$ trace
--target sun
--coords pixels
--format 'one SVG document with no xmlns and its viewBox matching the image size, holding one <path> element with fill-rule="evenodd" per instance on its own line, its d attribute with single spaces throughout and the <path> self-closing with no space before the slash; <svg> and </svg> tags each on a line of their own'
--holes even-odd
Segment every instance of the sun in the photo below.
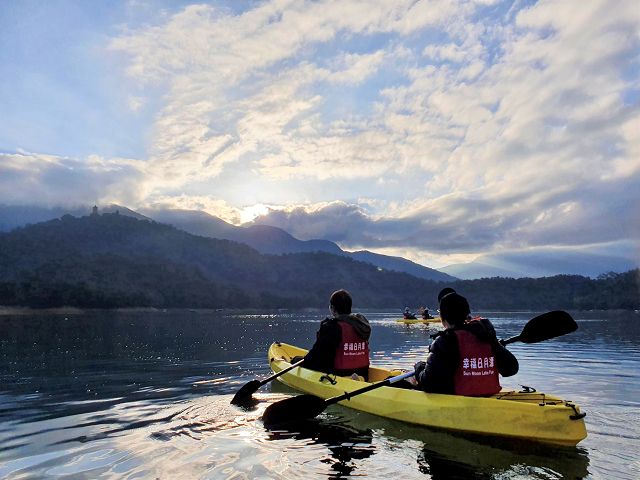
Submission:
<svg viewBox="0 0 640 480">
<path fill-rule="evenodd" d="M 242 224 L 249 222 L 253 220 L 258 216 L 267 214 L 269 211 L 269 207 L 263 204 L 256 204 L 251 206 L 245 207 L 240 213 L 240 220 Z"/>
</svg>

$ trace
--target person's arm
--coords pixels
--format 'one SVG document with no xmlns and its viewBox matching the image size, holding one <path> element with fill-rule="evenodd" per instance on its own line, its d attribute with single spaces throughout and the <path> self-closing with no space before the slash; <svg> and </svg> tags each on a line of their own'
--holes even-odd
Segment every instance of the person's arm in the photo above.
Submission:
<svg viewBox="0 0 640 480">
<path fill-rule="evenodd" d="M 305 357 L 303 367 L 313 370 L 325 372 L 332 370 L 334 365 L 335 351 L 339 342 L 340 336 L 339 327 L 336 322 L 330 319 L 325 319 L 321 324 L 316 336 L 316 341 Z"/>
<path fill-rule="evenodd" d="M 416 366 L 416 379 L 421 390 L 432 393 L 452 393 L 453 389 L 453 381 L 458 362 L 457 361 L 457 343 L 454 335 L 440 335 L 432 344 L 426 362 L 419 362 Z"/>
<path fill-rule="evenodd" d="M 492 324 L 488 319 L 483 319 L 481 322 L 485 328 L 492 345 L 492 350 L 495 357 L 499 373 L 504 377 L 514 376 L 519 371 L 519 364 L 517 358 L 504 346 L 498 341 L 495 329 Z"/>
<path fill-rule="evenodd" d="M 500 375 L 507 377 L 515 375 L 519 369 L 519 364 L 517 358 L 513 354 L 497 341 L 493 345 L 493 353 L 496 358 L 496 362 Z"/>
</svg>

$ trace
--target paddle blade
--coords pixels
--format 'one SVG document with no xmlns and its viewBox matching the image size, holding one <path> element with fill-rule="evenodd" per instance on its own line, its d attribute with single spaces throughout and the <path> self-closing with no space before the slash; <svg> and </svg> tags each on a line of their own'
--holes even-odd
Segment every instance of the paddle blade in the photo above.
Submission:
<svg viewBox="0 0 640 480">
<path fill-rule="evenodd" d="M 578 326 L 570 314 L 564 311 L 551 311 L 538 316 L 532 319 L 526 324 L 518 338 L 522 343 L 535 343 L 558 337 L 576 331 Z"/>
<path fill-rule="evenodd" d="M 273 403 L 266 408 L 262 417 L 264 423 L 267 427 L 275 425 L 285 424 L 315 417 L 325 409 L 326 405 L 324 400 L 315 396 L 306 394 L 287 398 L 281 401 Z"/>
<path fill-rule="evenodd" d="M 231 400 L 231 404 L 235 405 L 239 405 L 247 402 L 247 400 L 251 398 L 252 394 L 255 393 L 262 384 L 260 381 L 254 379 L 241 387 Z"/>
</svg>

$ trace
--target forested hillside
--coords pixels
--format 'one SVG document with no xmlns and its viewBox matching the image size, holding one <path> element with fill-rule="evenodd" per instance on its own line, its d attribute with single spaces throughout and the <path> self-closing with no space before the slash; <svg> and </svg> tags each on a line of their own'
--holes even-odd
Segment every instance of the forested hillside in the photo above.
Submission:
<svg viewBox="0 0 640 480">
<path fill-rule="evenodd" d="M 69 216 L 0 234 L 0 304 L 40 307 L 70 306 L 89 307 L 116 307 L 135 306 L 207 308 L 267 308 L 324 307 L 331 292 L 341 287 L 350 290 L 358 308 L 402 308 L 406 305 L 426 305 L 434 308 L 437 293 L 445 284 L 416 278 L 407 274 L 383 270 L 372 265 L 329 253 L 303 253 L 283 255 L 264 255 L 243 244 L 196 236 L 166 225 L 116 214 L 104 214 L 78 218 Z M 624 274 L 612 274 L 596 280 L 578 276 L 561 276 L 538 279 L 507 279 L 501 278 L 454 282 L 449 284 L 469 297 L 474 309 L 639 308 L 638 269 Z"/>
</svg>

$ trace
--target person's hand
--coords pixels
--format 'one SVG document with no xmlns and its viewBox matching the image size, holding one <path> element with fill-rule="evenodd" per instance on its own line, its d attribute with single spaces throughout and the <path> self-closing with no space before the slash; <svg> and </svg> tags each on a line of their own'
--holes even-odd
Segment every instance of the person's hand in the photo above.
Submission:
<svg viewBox="0 0 640 480">
<path fill-rule="evenodd" d="M 426 362 L 422 361 L 419 361 L 414 364 L 415 375 L 418 376 L 426 367 Z"/>
</svg>

